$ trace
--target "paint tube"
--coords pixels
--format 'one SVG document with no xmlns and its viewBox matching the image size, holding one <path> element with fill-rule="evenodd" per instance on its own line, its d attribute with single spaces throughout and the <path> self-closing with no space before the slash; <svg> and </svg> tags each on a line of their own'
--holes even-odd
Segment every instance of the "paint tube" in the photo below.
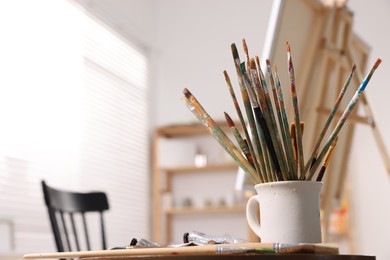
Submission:
<svg viewBox="0 0 390 260">
<path fill-rule="evenodd" d="M 193 231 L 189 233 L 185 233 L 183 237 L 183 241 L 184 243 L 188 243 L 192 242 L 192 243 L 197 245 L 218 244 L 226 244 L 245 243 L 249 241 L 240 238 L 232 237 L 232 236 L 228 234 L 218 235 L 208 235 L 204 233 L 196 231 Z"/>
</svg>

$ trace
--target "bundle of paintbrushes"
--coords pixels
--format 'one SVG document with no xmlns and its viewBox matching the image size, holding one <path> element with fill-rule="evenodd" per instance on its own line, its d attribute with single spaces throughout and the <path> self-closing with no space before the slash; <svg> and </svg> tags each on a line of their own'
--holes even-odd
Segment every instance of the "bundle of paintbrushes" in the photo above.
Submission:
<svg viewBox="0 0 390 260">
<path fill-rule="evenodd" d="M 305 163 L 303 150 L 302 137 L 304 125 L 301 121 L 295 81 L 294 69 L 289 42 L 286 43 L 290 90 L 294 120 L 290 123 L 287 116 L 283 93 L 276 66 L 271 67 L 271 62 L 267 60 L 266 74 L 263 73 L 258 57 L 250 58 L 245 40 L 243 40 L 243 48 L 246 55 L 246 62 L 241 62 L 236 46 L 232 43 L 231 48 L 242 99 L 244 106 L 246 119 L 240 107 L 227 72 L 223 72 L 235 108 L 238 115 L 240 127 L 236 126 L 230 116 L 225 112 L 225 117 L 237 144 L 236 146 L 210 116 L 188 89 L 184 89 L 183 101 L 192 112 L 247 174 L 254 184 L 268 182 L 294 180 L 312 180 L 317 172 L 316 181 L 321 181 L 323 177 L 331 154 L 336 144 L 339 133 L 359 98 L 365 89 L 375 70 L 382 60 L 378 59 L 351 99 L 323 147 L 320 149 L 321 144 L 333 118 L 349 85 L 355 69 L 354 65 L 341 91 L 312 150 L 309 158 Z M 239 133 L 238 128 L 243 129 L 244 136 Z"/>
</svg>

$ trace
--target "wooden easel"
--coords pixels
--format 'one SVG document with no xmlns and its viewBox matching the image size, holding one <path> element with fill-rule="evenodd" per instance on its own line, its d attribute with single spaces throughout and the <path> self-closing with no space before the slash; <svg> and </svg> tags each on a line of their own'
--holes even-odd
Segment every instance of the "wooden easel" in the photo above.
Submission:
<svg viewBox="0 0 390 260">
<path fill-rule="evenodd" d="M 321 93 L 312 100 L 301 104 L 301 111 L 306 120 L 315 122 L 310 133 L 306 137 L 307 143 L 314 144 L 318 134 L 321 130 L 333 104 L 350 71 L 353 63 L 357 66 L 349 92 L 349 96 L 344 96 L 344 102 L 348 102 L 356 89 L 363 80 L 369 52 L 369 48 L 352 31 L 352 14 L 344 5 L 338 6 L 334 3 L 330 6 L 325 6 L 325 10 L 320 13 L 317 23 L 313 24 L 314 31 L 323 35 L 317 38 L 317 51 L 311 52 L 303 72 L 310 72 L 303 76 L 301 83 L 304 88 L 302 95 L 302 100 L 308 100 L 308 97 L 313 97 L 313 90 L 309 89 L 315 77 L 321 85 L 317 86 Z M 322 204 L 323 230 L 324 241 L 328 241 L 330 215 L 335 207 L 342 199 L 346 176 L 354 128 L 352 123 L 362 123 L 370 126 L 387 170 L 390 175 L 390 159 L 379 131 L 376 125 L 371 108 L 365 95 L 363 95 L 358 104 L 364 108 L 365 116 L 358 116 L 356 107 L 348 120 L 349 124 L 344 126 L 343 132 L 331 161 L 324 183 L 323 192 L 321 200 Z M 317 113 L 310 114 L 309 110 L 313 103 L 318 104 Z M 333 128 L 346 105 L 341 104 L 339 113 L 335 117 Z M 353 243 L 349 243 L 352 248 Z"/>
<path fill-rule="evenodd" d="M 356 64 L 355 76 L 339 108 L 340 113 L 336 114 L 322 145 L 334 128 L 340 116 L 363 79 L 367 64 L 369 49 L 365 42 L 354 34 L 352 28 L 353 19 L 351 13 L 342 0 L 326 0 L 325 2 L 316 0 L 298 0 L 294 1 L 282 0 L 275 0 L 273 6 L 263 53 L 264 57 L 269 59 L 280 68 L 286 68 L 285 42 L 290 41 L 295 70 L 301 118 L 305 123 L 305 132 L 303 136 L 304 152 L 304 158 L 307 160 L 332 107 L 353 65 Z M 390 177 L 390 158 L 376 124 L 366 96 L 362 95 L 357 105 L 339 135 L 337 146 L 330 161 L 324 180 L 321 199 L 323 242 L 329 242 L 330 215 L 342 202 L 354 129 L 354 123 L 362 123 L 370 126 L 387 170 Z M 279 73 L 283 87 L 283 91 L 286 96 L 290 93 L 288 73 Z M 350 252 L 354 251 L 353 247 L 352 234 L 345 234 L 349 236 Z M 362 105 L 365 116 L 361 116 L 356 113 Z M 286 97 L 284 105 L 288 108 L 292 107 L 291 103 Z M 288 111 L 288 118 L 293 118 L 292 111 Z"/>
</svg>

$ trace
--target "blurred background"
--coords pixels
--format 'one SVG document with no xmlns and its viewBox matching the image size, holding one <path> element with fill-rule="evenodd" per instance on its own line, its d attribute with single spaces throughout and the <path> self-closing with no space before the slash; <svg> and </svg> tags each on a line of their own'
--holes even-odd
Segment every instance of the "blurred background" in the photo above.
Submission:
<svg viewBox="0 0 390 260">
<path fill-rule="evenodd" d="M 156 240 L 153 200 L 160 183 L 152 185 L 156 170 L 192 164 L 196 156 L 202 167 L 205 159 L 196 155 L 205 155 L 208 164 L 232 165 L 221 149 L 211 147 L 216 141 L 203 137 L 191 137 L 187 139 L 162 140 L 156 152 L 156 143 L 167 134 L 155 131 L 177 124 L 185 125 L 194 123 L 195 119 L 181 101 L 183 87 L 187 87 L 199 98 L 206 109 L 217 120 L 222 120 L 224 111 L 235 114 L 222 72 L 226 70 L 233 75 L 234 71 L 230 48 L 231 42 L 241 46 L 241 39 L 245 37 L 251 53 L 258 55 L 263 62 L 263 54 L 273 1 L 237 0 L 194 1 L 186 0 L 45 0 L 27 1 L 18 0 L 0 2 L 0 255 L 20 257 L 22 253 L 56 251 L 40 185 L 42 178 L 53 186 L 74 190 L 104 190 L 108 194 L 111 208 L 106 218 L 109 247 L 127 245 L 133 237 Z M 390 238 L 390 206 L 386 201 L 390 194 L 390 179 L 370 126 L 356 123 L 346 175 L 345 196 L 335 215 L 334 235 L 329 242 L 341 242 L 343 253 L 376 255 L 379 260 L 389 259 L 390 253 L 387 243 Z M 385 147 L 390 147 L 390 124 L 386 115 L 389 110 L 390 89 L 386 86 L 389 81 L 390 39 L 386 32 L 390 22 L 390 2 L 383 0 L 370 1 L 355 0 L 345 2 L 353 14 L 353 30 L 369 47 L 370 52 L 365 73 L 379 56 L 383 62 L 372 79 L 366 93 Z M 191 174 L 178 176 L 172 183 L 172 192 L 161 195 L 162 207 L 182 206 L 186 203 L 195 208 L 210 204 L 222 206 L 240 203 L 234 189 L 237 167 L 223 167 L 221 175 L 200 177 L 196 169 L 187 170 Z M 184 214 L 169 213 L 162 217 L 162 236 L 166 236 L 167 220 L 172 231 L 171 242 L 179 242 L 183 233 L 200 228 L 207 233 L 227 233 L 246 238 L 247 230 L 243 208 L 239 207 L 227 212 Z M 287 72 L 285 64 L 277 64 L 280 72 Z M 348 210 L 348 220 L 339 217 Z M 238 88 L 237 79 L 232 77 L 233 84 Z M 220 222 L 219 226 L 211 224 L 213 220 Z M 299 10 L 293 15 L 300 20 Z"/>
</svg>

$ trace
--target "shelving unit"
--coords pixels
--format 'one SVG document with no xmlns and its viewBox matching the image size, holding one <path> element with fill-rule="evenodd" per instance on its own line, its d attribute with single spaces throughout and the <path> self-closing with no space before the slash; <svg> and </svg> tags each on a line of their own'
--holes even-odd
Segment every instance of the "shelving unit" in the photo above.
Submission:
<svg viewBox="0 0 390 260">
<path fill-rule="evenodd" d="M 178 163 L 178 166 L 162 166 L 160 161 L 161 157 L 160 150 L 161 141 L 164 139 L 195 138 L 203 135 L 210 138 L 210 145 L 217 146 L 219 145 L 208 132 L 206 128 L 197 123 L 191 124 L 175 125 L 159 128 L 156 130 L 153 142 L 153 234 L 153 241 L 161 243 L 167 243 L 171 242 L 172 236 L 172 232 L 173 218 L 179 216 L 189 216 L 199 214 L 203 216 L 217 214 L 229 214 L 240 213 L 245 214 L 245 206 L 243 202 L 242 205 L 217 205 L 203 206 L 171 207 L 163 208 L 162 204 L 163 198 L 163 194 L 172 194 L 173 190 L 173 181 L 176 176 L 191 175 L 196 175 L 196 178 L 205 178 L 209 174 L 221 172 L 230 172 L 238 170 L 238 166 L 232 161 L 223 160 L 216 162 L 210 162 L 203 167 L 197 167 L 193 164 L 186 163 Z M 220 122 L 218 123 L 227 134 L 230 131 L 225 123 Z"/>
</svg>

